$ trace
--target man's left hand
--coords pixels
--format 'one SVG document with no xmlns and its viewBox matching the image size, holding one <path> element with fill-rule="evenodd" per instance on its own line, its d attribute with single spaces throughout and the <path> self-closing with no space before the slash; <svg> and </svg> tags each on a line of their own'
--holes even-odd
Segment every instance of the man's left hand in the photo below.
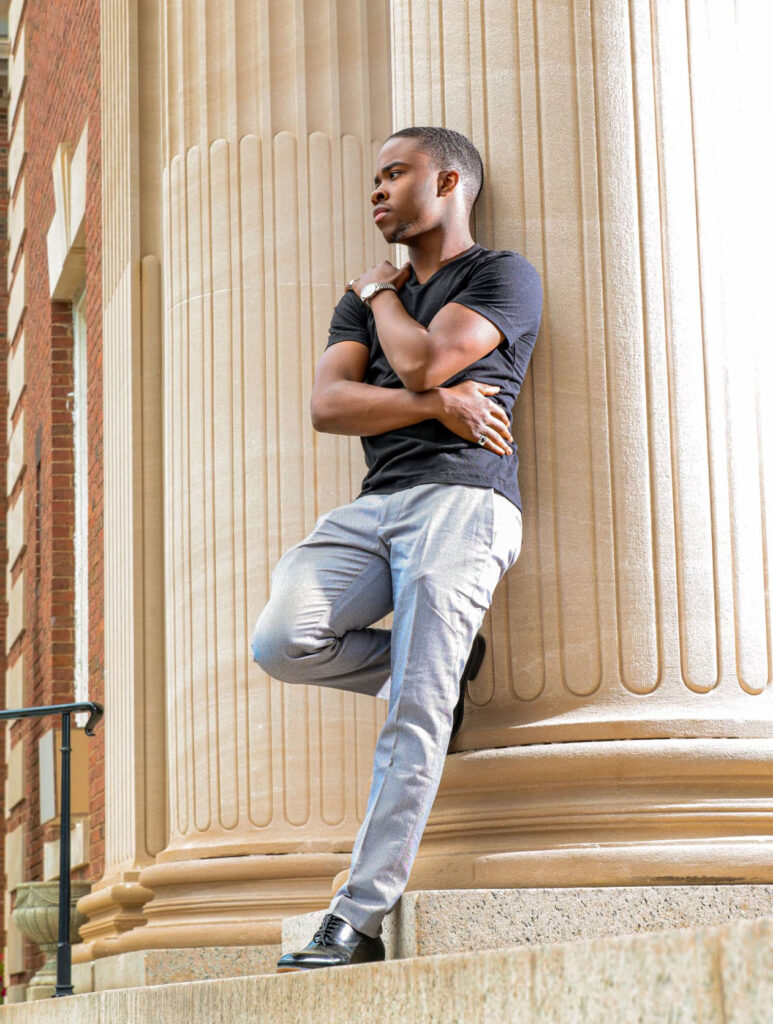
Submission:
<svg viewBox="0 0 773 1024">
<path fill-rule="evenodd" d="M 411 270 L 410 263 L 406 263 L 402 268 L 396 268 L 390 261 L 386 260 L 377 266 L 369 269 L 346 284 L 346 290 L 353 290 L 359 297 L 363 288 L 370 283 L 380 283 L 385 282 L 393 284 L 399 291 L 408 279 Z"/>
</svg>

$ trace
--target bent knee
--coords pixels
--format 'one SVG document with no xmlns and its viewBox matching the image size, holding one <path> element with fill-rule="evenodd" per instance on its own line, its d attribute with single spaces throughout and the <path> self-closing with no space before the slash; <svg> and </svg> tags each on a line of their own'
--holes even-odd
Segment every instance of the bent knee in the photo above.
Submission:
<svg viewBox="0 0 773 1024">
<path fill-rule="evenodd" d="M 250 644 L 253 659 L 266 673 L 274 678 L 282 679 L 282 666 L 286 660 L 287 638 L 279 634 L 276 629 L 271 629 L 264 621 L 264 617 L 261 617 L 255 627 Z"/>
<path fill-rule="evenodd" d="M 262 615 L 254 630 L 251 642 L 252 659 L 272 678 L 287 682 L 306 682 L 313 681 L 315 659 L 336 643 L 336 638 L 319 635 L 298 635 L 288 628 L 288 623 L 271 623 Z"/>
</svg>

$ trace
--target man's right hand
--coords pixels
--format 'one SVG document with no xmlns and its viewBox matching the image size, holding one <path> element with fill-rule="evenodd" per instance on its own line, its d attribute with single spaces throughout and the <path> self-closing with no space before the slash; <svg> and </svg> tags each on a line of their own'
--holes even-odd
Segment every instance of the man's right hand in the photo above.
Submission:
<svg viewBox="0 0 773 1024">
<path fill-rule="evenodd" d="M 502 456 L 512 454 L 512 437 L 509 421 L 503 408 L 489 397 L 501 390 L 498 386 L 486 384 L 472 380 L 468 380 L 448 388 L 439 387 L 435 389 L 438 410 L 436 416 L 449 430 L 468 441 L 477 441 L 482 434 L 486 437 L 485 448 Z"/>
</svg>

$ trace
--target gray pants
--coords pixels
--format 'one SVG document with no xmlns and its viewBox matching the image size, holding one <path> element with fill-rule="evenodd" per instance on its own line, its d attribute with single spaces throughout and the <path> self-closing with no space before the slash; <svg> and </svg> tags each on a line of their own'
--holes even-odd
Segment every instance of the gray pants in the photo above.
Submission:
<svg viewBox="0 0 773 1024">
<path fill-rule="evenodd" d="M 349 878 L 333 897 L 329 910 L 373 938 L 381 932 L 381 920 L 402 894 L 441 779 L 462 672 L 498 581 L 517 559 L 521 545 L 521 514 L 514 504 L 491 489 L 452 484 L 424 484 L 386 495 L 365 495 L 320 517 L 310 535 L 284 553 L 272 574 L 270 599 L 260 616 L 251 642 L 254 659 L 272 677 L 286 682 L 325 685 L 389 699 L 389 712 L 378 739 L 366 814 L 354 843 Z M 392 630 L 366 627 L 394 610 Z"/>
</svg>

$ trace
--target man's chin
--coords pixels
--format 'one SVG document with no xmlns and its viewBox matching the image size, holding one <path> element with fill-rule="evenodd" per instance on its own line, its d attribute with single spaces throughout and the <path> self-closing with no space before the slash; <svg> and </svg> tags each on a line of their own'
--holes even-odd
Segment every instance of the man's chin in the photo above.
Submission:
<svg viewBox="0 0 773 1024">
<path fill-rule="evenodd" d="M 411 225 L 406 222 L 401 222 L 392 228 L 388 234 L 384 234 L 385 240 L 390 244 L 396 244 L 404 241 L 410 230 Z"/>
</svg>

